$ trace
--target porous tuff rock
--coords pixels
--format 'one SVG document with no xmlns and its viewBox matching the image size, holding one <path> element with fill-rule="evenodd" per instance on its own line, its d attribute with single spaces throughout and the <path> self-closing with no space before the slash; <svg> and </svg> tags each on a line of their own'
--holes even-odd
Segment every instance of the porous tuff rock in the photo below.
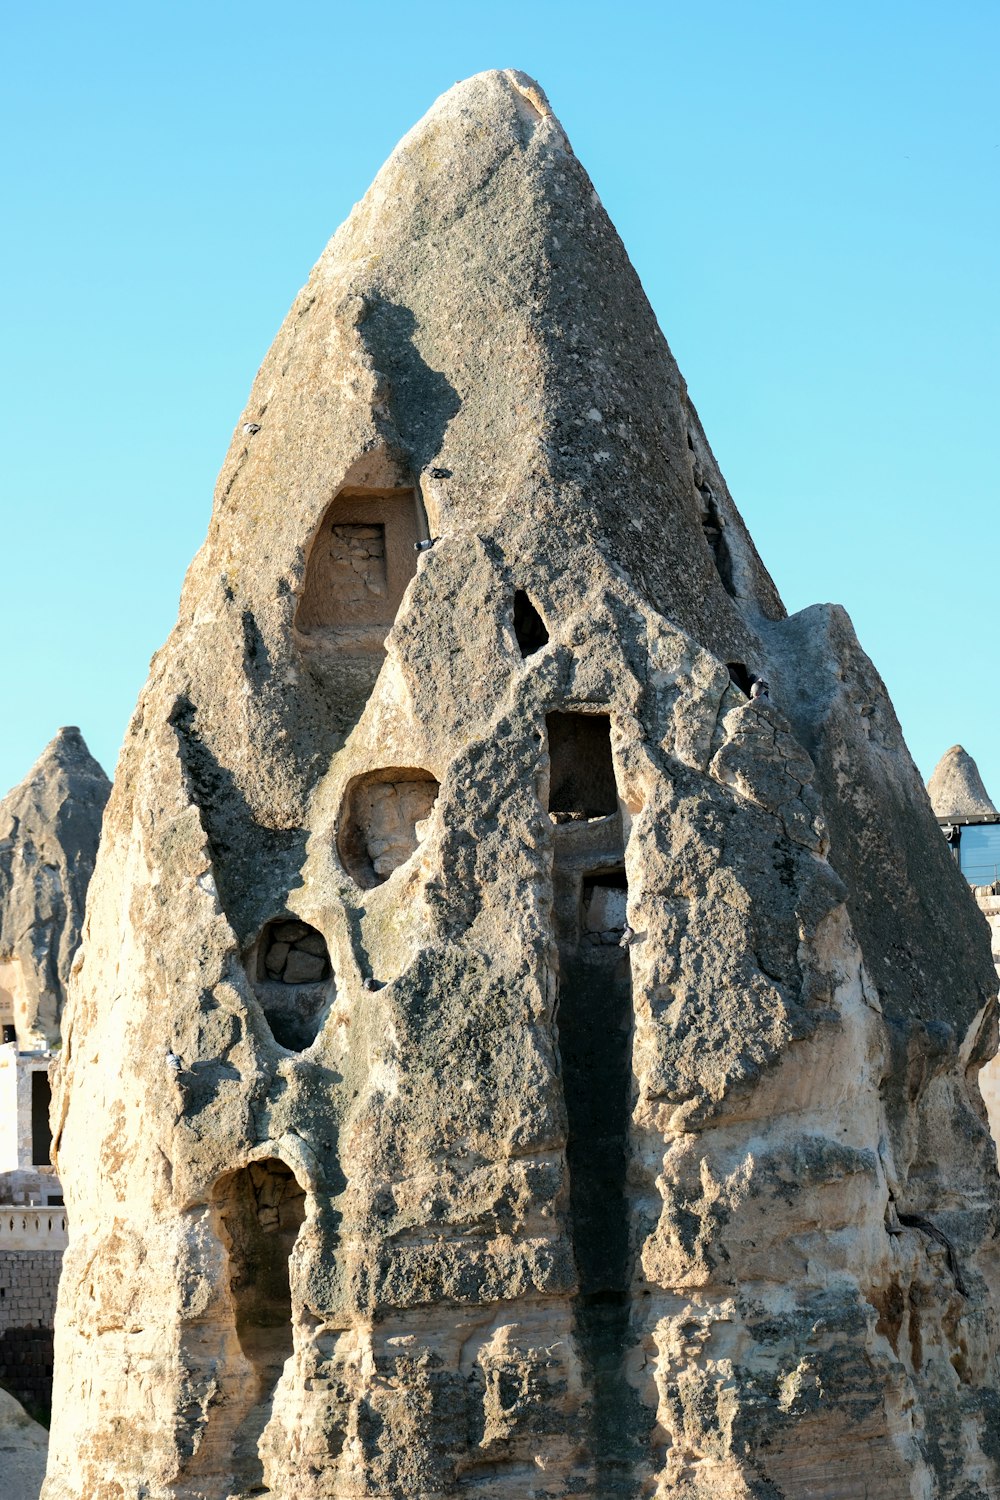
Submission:
<svg viewBox="0 0 1000 1500">
<path fill-rule="evenodd" d="M 927 785 L 927 790 L 935 813 L 939 818 L 956 820 L 983 815 L 996 814 L 997 810 L 985 787 L 975 761 L 961 745 L 954 745 L 941 757 Z"/>
<path fill-rule="evenodd" d="M 0 986 L 11 995 L 18 1043 L 22 1050 L 43 1050 L 57 1041 L 72 960 L 80 942 L 87 889 L 95 863 L 103 812 L 112 786 L 75 727 L 61 728 L 24 779 L 0 803 Z"/>
<path fill-rule="evenodd" d="M 55 1411 L 46 1500 L 191 1497 L 683 1496 L 687 1500 L 995 1495 L 1000 1482 L 996 1387 L 997 1175 L 975 1074 L 996 1040 L 990 955 L 878 677 L 839 608 L 786 615 L 732 502 L 625 251 L 537 85 L 500 71 L 455 86 L 402 142 L 319 261 L 263 364 L 221 473 L 209 535 L 186 579 L 177 627 L 156 660 L 125 745 L 106 823 L 53 1114 L 72 1227 L 58 1305 Z M 260 937 L 284 917 L 322 933 L 333 969 L 325 990 L 302 985 L 314 1040 L 297 1051 L 277 1046 L 267 1020 L 273 987 L 259 978 Z M 350 874 L 368 786 L 417 780 L 440 787 L 404 861 L 379 882 Z M 383 529 L 361 564 L 386 587 L 336 594 L 346 526 Z M 591 943 L 581 914 L 619 909 L 624 889 L 629 927 L 618 941 Z M 747 700 L 748 671 L 768 678 L 773 700 Z"/>
</svg>

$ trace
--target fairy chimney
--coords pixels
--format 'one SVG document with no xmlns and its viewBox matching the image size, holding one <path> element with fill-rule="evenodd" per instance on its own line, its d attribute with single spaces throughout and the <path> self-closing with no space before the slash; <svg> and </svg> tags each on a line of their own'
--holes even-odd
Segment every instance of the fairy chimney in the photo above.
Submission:
<svg viewBox="0 0 1000 1500">
<path fill-rule="evenodd" d="M 57 1041 L 71 964 L 81 938 L 86 893 L 97 853 L 103 810 L 110 792 L 110 782 L 89 752 L 78 727 L 61 728 L 23 780 L 0 803 L 0 1020 L 21 1051 L 44 1051 Z"/>
<path fill-rule="evenodd" d="M 985 787 L 976 762 L 962 746 L 956 744 L 941 757 L 927 785 L 927 790 L 935 813 L 940 820 L 958 821 L 997 814 L 997 810 Z"/>
<path fill-rule="evenodd" d="M 999 1484 L 995 1386 L 997 1171 L 974 1075 L 996 1037 L 991 958 L 878 676 L 841 608 L 817 605 L 789 619 L 734 505 L 626 252 L 538 85 L 504 70 L 456 84 L 403 140 L 319 260 L 259 372 L 222 469 L 207 540 L 186 577 L 177 627 L 155 661 L 122 753 L 92 891 L 84 964 L 75 979 L 53 1117 L 72 1224 L 57 1321 L 57 1386 L 46 1499 L 282 1497 L 837 1496 L 988 1493 Z"/>
</svg>

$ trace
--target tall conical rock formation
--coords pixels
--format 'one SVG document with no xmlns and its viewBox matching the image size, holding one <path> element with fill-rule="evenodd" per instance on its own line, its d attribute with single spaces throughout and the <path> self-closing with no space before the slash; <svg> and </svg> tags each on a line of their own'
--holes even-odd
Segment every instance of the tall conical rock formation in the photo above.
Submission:
<svg viewBox="0 0 1000 1500">
<path fill-rule="evenodd" d="M 997 813 L 997 809 L 986 789 L 975 761 L 961 745 L 954 745 L 941 757 L 927 785 L 927 789 L 935 814 L 940 818 L 958 820 Z"/>
<path fill-rule="evenodd" d="M 0 802 L 0 999 L 11 1014 L 21 1050 L 43 1050 L 57 1040 L 72 960 L 80 942 L 87 888 L 95 864 L 103 812 L 112 786 L 98 763 L 90 754 L 78 728 L 62 727 L 21 783 Z"/>
<path fill-rule="evenodd" d="M 456 85 L 403 141 L 323 255 L 263 363 L 223 468 L 208 538 L 186 579 L 177 627 L 155 664 L 126 742 L 106 822 L 54 1112 L 72 1229 L 59 1300 L 55 1413 L 46 1500 L 92 1497 L 633 1496 L 987 1496 L 999 1484 L 995 1332 L 997 1178 L 975 1077 L 995 1038 L 992 964 L 879 678 L 837 607 L 786 615 L 729 496 L 634 270 L 539 88 L 523 75 L 499 71 Z M 745 696 L 753 674 L 769 679 L 771 700 Z"/>
</svg>

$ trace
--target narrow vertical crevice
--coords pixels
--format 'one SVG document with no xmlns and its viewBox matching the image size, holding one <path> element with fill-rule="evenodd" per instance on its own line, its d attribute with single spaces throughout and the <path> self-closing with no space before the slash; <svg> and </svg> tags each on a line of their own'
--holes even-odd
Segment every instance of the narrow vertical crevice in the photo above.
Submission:
<svg viewBox="0 0 1000 1500">
<path fill-rule="evenodd" d="M 710 486 L 703 484 L 699 489 L 702 508 L 701 518 L 704 535 L 712 553 L 719 576 L 724 588 L 731 597 L 737 597 L 733 575 L 732 560 L 716 498 Z"/>
<path fill-rule="evenodd" d="M 627 1176 L 632 1075 L 633 1010 L 626 881 L 620 814 L 595 817 L 554 826 L 553 892 L 555 933 L 559 954 L 557 1038 L 567 1118 L 567 1148 L 572 1243 L 577 1270 L 576 1331 L 589 1391 L 587 1440 L 595 1484 L 601 1496 L 632 1496 L 642 1417 L 624 1371 L 624 1357 L 630 1345 L 630 1233 Z M 581 802 L 589 808 L 594 796 L 585 794 Z M 550 756 L 558 769 L 550 738 Z"/>
<path fill-rule="evenodd" d="M 625 1195 L 629 1097 L 631 1081 L 631 982 L 628 950 L 620 945 L 625 923 L 627 891 L 623 868 L 586 875 L 582 883 L 576 941 L 562 945 L 558 1028 L 569 1133 L 567 1151 L 570 1174 L 573 1239 L 582 1303 L 621 1304 L 627 1289 L 628 1228 Z"/>
<path fill-rule="evenodd" d="M 734 579 L 732 558 L 725 531 L 725 522 L 720 513 L 717 497 L 707 478 L 690 430 L 686 436 L 692 470 L 693 483 L 699 498 L 701 522 L 704 536 L 712 554 L 720 580 L 729 595 L 734 598 L 738 597 Z"/>
</svg>

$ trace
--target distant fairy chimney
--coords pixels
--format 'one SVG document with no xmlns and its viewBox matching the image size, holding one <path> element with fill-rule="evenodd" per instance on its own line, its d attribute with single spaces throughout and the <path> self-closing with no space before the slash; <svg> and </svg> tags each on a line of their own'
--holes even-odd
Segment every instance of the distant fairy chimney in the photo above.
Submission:
<svg viewBox="0 0 1000 1500">
<path fill-rule="evenodd" d="M 997 814 L 998 810 L 987 793 L 975 761 L 961 745 L 954 745 L 940 759 L 927 785 L 927 789 L 935 813 L 940 820 L 960 821 L 967 818 Z"/>
<path fill-rule="evenodd" d="M 44 1051 L 57 1040 L 72 958 L 80 940 L 87 887 L 92 874 L 110 782 L 88 749 L 78 727 L 62 727 L 20 784 L 0 802 L 0 1015 L 6 1040 L 17 1040 L 19 1051 Z"/>
</svg>

